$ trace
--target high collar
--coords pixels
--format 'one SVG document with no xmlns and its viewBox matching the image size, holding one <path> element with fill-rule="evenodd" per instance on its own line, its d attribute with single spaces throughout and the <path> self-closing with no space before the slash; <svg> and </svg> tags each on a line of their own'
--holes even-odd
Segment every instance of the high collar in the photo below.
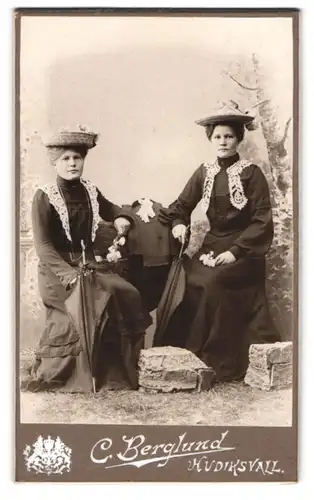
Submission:
<svg viewBox="0 0 314 500">
<path fill-rule="evenodd" d="M 236 162 L 240 159 L 240 157 L 238 153 L 226 158 L 217 158 L 218 164 L 222 169 L 226 169 Z"/>
<path fill-rule="evenodd" d="M 57 175 L 57 184 L 59 187 L 66 188 L 68 189 L 77 187 L 81 185 L 81 180 L 79 179 L 71 180 L 67 180 Z"/>
</svg>

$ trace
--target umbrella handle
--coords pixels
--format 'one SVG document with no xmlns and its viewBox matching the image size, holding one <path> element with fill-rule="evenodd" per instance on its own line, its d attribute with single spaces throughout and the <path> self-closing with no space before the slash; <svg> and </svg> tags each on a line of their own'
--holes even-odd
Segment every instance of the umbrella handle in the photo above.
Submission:
<svg viewBox="0 0 314 500">
<path fill-rule="evenodd" d="M 85 248 L 86 248 L 83 240 L 81 240 L 82 256 L 83 260 L 83 264 L 84 266 L 86 265 L 86 261 Z"/>
<path fill-rule="evenodd" d="M 183 250 L 185 244 L 185 240 L 183 240 L 183 242 L 181 244 L 180 253 L 179 251 L 178 259 L 180 260 L 182 256 Z"/>
<path fill-rule="evenodd" d="M 179 251 L 178 259 L 181 259 L 183 252 L 185 244 L 187 240 L 187 237 L 188 231 L 190 227 L 190 226 L 189 224 L 186 228 L 185 236 L 181 244 L 180 253 Z"/>
</svg>

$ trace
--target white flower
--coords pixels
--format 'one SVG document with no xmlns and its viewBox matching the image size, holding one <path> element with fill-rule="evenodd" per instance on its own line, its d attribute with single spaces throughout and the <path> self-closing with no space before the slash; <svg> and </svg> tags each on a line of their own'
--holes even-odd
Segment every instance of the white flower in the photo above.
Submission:
<svg viewBox="0 0 314 500">
<path fill-rule="evenodd" d="M 122 257 L 120 252 L 114 249 L 111 251 L 109 251 L 106 257 L 107 261 L 110 262 L 117 262 Z M 112 246 L 111 248 L 113 248 Z"/>
<path fill-rule="evenodd" d="M 126 242 L 126 240 L 124 236 L 122 236 L 117 242 L 118 245 L 120 246 L 124 246 Z"/>
<path fill-rule="evenodd" d="M 109 253 L 108 253 L 106 257 L 106 260 L 109 262 L 113 262 L 113 255 Z"/>
<path fill-rule="evenodd" d="M 200 261 L 205 265 L 209 267 L 215 267 L 215 262 L 213 256 L 213 251 L 210 251 L 212 252 L 206 254 L 202 254 L 199 258 Z"/>
</svg>

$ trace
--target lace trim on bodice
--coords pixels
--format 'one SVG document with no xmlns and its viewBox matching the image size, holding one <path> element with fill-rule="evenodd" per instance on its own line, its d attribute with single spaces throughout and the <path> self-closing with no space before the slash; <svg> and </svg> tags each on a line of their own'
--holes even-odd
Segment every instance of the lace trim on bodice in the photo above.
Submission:
<svg viewBox="0 0 314 500">
<path fill-rule="evenodd" d="M 91 183 L 90 181 L 81 179 L 82 183 L 85 187 L 88 193 L 90 199 L 93 217 L 92 219 L 91 236 L 91 240 L 94 241 L 95 239 L 100 220 L 99 209 L 99 205 L 97 197 L 98 197 L 97 190 L 96 186 Z"/>
<path fill-rule="evenodd" d="M 246 160 L 240 160 L 235 163 L 226 169 L 226 172 L 228 177 L 228 181 L 230 200 L 231 204 L 236 208 L 240 210 L 245 207 L 248 201 L 245 195 L 240 175 L 245 168 L 252 164 Z M 212 164 L 205 163 L 203 165 L 206 171 L 201 202 L 201 207 L 206 215 L 210 204 L 210 200 L 215 177 L 221 169 L 216 159 L 216 162 Z"/>
<path fill-rule="evenodd" d="M 69 215 L 67 207 L 58 187 L 55 183 L 51 183 L 39 188 L 48 196 L 49 202 L 55 209 L 59 217 L 67 238 L 71 243 L 72 240 L 70 228 Z M 90 200 L 92 212 L 91 240 L 94 241 L 99 224 L 100 219 L 99 212 L 99 205 L 97 197 L 97 188 L 89 181 L 81 179 L 81 182 L 86 189 Z"/>
</svg>

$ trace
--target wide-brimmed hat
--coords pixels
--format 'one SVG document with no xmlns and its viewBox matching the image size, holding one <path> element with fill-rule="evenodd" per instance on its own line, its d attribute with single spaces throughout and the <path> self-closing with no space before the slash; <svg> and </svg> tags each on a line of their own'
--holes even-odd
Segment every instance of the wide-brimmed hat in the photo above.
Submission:
<svg viewBox="0 0 314 500">
<path fill-rule="evenodd" d="M 202 119 L 196 120 L 196 124 L 203 126 L 214 125 L 223 123 L 228 122 L 233 122 L 241 124 L 246 125 L 254 121 L 255 116 L 245 111 L 244 112 L 239 109 L 239 105 L 233 101 L 228 101 L 227 103 L 223 103 L 207 117 Z"/>
<path fill-rule="evenodd" d="M 80 125 L 75 129 L 69 129 L 63 128 L 56 132 L 46 134 L 46 135 L 43 139 L 43 143 L 47 148 L 56 147 L 65 148 L 63 147 L 78 146 L 83 147 L 87 149 L 90 149 L 96 146 L 98 136 L 99 135 L 90 131 L 85 127 Z"/>
</svg>

